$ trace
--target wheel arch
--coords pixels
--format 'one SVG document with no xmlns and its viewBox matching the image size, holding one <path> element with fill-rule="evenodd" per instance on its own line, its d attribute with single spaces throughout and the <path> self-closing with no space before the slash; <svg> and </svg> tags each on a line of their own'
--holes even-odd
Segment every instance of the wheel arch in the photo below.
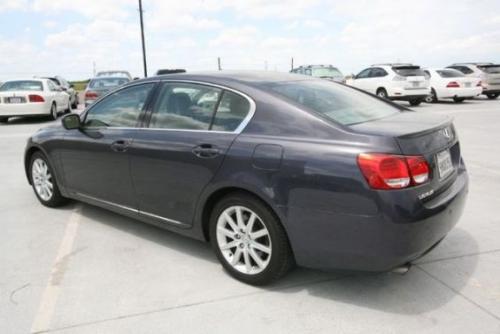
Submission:
<svg viewBox="0 0 500 334">
<path fill-rule="evenodd" d="M 278 222 L 282 225 L 289 240 L 288 235 L 286 227 L 283 223 L 282 217 L 273 205 L 269 201 L 266 197 L 255 191 L 239 186 L 225 186 L 211 192 L 206 198 L 201 206 L 200 224 L 202 229 L 203 237 L 205 241 L 210 241 L 209 232 L 210 216 L 217 202 L 226 196 L 232 193 L 244 193 L 253 197 L 258 200 L 269 209 L 271 213 L 275 216 Z"/>
</svg>

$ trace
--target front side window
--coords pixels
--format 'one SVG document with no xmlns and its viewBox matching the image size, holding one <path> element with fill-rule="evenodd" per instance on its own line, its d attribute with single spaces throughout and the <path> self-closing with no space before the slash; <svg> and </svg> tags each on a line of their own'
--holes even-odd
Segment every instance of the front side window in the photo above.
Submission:
<svg viewBox="0 0 500 334">
<path fill-rule="evenodd" d="M 22 81 L 9 81 L 0 86 L 0 91 L 43 91 L 43 86 L 41 81 L 24 80 Z"/>
<path fill-rule="evenodd" d="M 269 84 L 268 88 L 283 97 L 305 107 L 310 110 L 332 121 L 345 125 L 349 125 L 366 122 L 387 117 L 398 114 L 400 111 L 396 108 L 384 102 L 365 94 L 351 88 L 323 80 L 313 81 L 294 81 Z"/>
<path fill-rule="evenodd" d="M 225 91 L 218 107 L 211 130 L 220 131 L 235 131 L 249 113 L 250 109 L 250 102 L 244 97 L 238 94 L 229 91 Z"/>
<path fill-rule="evenodd" d="M 155 104 L 149 127 L 153 128 L 191 130 L 208 130 L 212 121 L 216 106 L 220 97 L 221 89 L 202 85 L 186 83 L 166 83 L 163 86 Z"/>
<path fill-rule="evenodd" d="M 366 69 L 360 72 L 355 78 L 358 79 L 368 78 L 371 70 L 369 67 L 368 69 Z"/>
<path fill-rule="evenodd" d="M 135 127 L 146 102 L 148 96 L 155 84 L 153 83 L 148 83 L 129 87 L 122 89 L 106 97 L 91 108 L 88 112 L 85 119 L 84 126 L 89 127 Z"/>
</svg>

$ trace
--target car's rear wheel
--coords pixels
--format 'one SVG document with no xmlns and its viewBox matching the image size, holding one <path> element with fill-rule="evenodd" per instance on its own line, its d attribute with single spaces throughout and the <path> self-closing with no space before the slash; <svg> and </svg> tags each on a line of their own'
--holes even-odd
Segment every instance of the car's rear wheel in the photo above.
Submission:
<svg viewBox="0 0 500 334">
<path fill-rule="evenodd" d="M 261 201 L 245 193 L 234 193 L 225 197 L 216 204 L 212 212 L 210 220 L 210 240 L 216 254 L 223 266 L 232 276 L 241 281 L 253 285 L 264 285 L 278 279 L 287 273 L 294 264 L 292 252 L 284 229 L 272 211 Z"/>
<path fill-rule="evenodd" d="M 379 88 L 376 93 L 377 96 L 381 98 L 387 99 L 388 97 L 387 91 L 383 88 Z"/>
<path fill-rule="evenodd" d="M 421 104 L 422 100 L 420 99 L 413 99 L 409 101 L 410 105 L 413 106 L 417 106 Z"/>
<path fill-rule="evenodd" d="M 497 93 L 489 93 L 491 94 L 486 94 L 489 100 L 490 99 L 495 99 L 500 95 Z"/>
<path fill-rule="evenodd" d="M 9 118 L 7 117 L 0 117 L 0 123 L 7 123 Z"/>
<path fill-rule="evenodd" d="M 69 200 L 61 195 L 54 175 L 53 170 L 44 154 L 40 152 L 35 152 L 31 157 L 29 169 L 29 174 L 34 191 L 39 201 L 44 205 L 50 207 L 57 207 L 64 204 Z"/>
<path fill-rule="evenodd" d="M 434 103 L 438 101 L 436 92 L 432 87 L 431 91 L 430 95 L 429 95 L 425 98 L 425 102 L 430 103 Z"/>
<path fill-rule="evenodd" d="M 58 116 L 57 108 L 55 103 L 53 103 L 51 107 L 50 113 L 50 117 L 52 120 L 56 120 Z"/>
<path fill-rule="evenodd" d="M 454 102 L 459 103 L 461 103 L 466 99 L 464 98 L 455 97 L 453 98 Z"/>
</svg>

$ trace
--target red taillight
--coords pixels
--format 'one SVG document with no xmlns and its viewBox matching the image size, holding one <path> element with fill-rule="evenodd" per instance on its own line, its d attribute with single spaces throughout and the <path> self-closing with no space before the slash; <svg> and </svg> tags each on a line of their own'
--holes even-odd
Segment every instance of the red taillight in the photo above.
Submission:
<svg viewBox="0 0 500 334">
<path fill-rule="evenodd" d="M 33 94 L 31 95 L 29 95 L 29 102 L 45 102 L 44 98 L 42 96 Z"/>
<path fill-rule="evenodd" d="M 406 159 L 412 179 L 412 184 L 416 185 L 424 183 L 429 180 L 429 166 L 427 162 L 424 157 L 418 156 L 410 156 L 405 158 Z"/>
<path fill-rule="evenodd" d="M 97 92 L 89 91 L 88 90 L 85 94 L 85 98 L 88 99 L 97 99 L 99 95 L 98 94 Z"/>
<path fill-rule="evenodd" d="M 446 87 L 449 88 L 459 88 L 460 86 L 458 82 L 452 81 L 453 82 L 449 82 Z"/>
<path fill-rule="evenodd" d="M 371 154 L 360 154 L 357 159 L 360 169 L 371 188 L 378 189 L 399 189 L 407 187 L 410 185 L 417 185 L 427 182 L 429 175 L 429 167 L 425 159 L 420 156 L 404 156 L 384 154 L 369 153 Z"/>
</svg>

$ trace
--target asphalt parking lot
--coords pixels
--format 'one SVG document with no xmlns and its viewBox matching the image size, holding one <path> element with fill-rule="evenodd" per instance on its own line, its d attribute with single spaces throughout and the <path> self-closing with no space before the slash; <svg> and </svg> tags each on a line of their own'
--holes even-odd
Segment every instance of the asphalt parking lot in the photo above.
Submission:
<svg viewBox="0 0 500 334">
<path fill-rule="evenodd" d="M 0 333 L 317 333 L 500 333 L 500 167 L 500 100 L 477 99 L 459 104 L 450 103 L 424 104 L 414 109 L 421 113 L 438 113 L 453 116 L 461 140 L 462 152 L 471 178 L 469 198 L 464 214 L 456 227 L 438 247 L 416 263 L 406 275 L 394 274 L 326 273 L 299 268 L 273 286 L 262 288 L 247 286 L 229 277 L 222 269 L 208 245 L 82 203 L 73 203 L 61 209 L 49 209 L 39 204 L 25 179 L 23 163 L 23 152 L 27 137 L 37 129 L 52 123 L 48 121 L 16 119 L 0 126 L 0 227 Z"/>
</svg>

